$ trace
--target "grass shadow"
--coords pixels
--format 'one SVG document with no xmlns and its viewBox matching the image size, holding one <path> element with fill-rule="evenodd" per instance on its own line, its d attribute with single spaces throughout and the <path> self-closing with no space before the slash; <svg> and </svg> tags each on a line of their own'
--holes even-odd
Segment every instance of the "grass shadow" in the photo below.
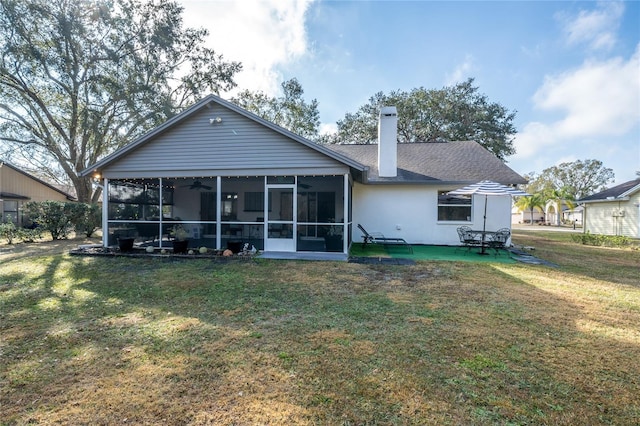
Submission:
<svg viewBox="0 0 640 426">
<path fill-rule="evenodd" d="M 536 249 L 531 251 L 535 256 L 558 265 L 563 271 L 595 280 L 603 280 L 635 287 L 640 287 L 640 281 L 638 277 L 638 271 L 640 267 L 640 250 L 629 248 L 609 248 L 590 246 L 579 244 L 572 241 L 570 233 L 532 230 L 515 230 L 513 236 L 513 243 L 519 246 L 526 246 Z"/>
<path fill-rule="evenodd" d="M 0 366 L 2 423 L 114 423 L 119 422 L 176 424 L 193 423 L 239 423 L 340 424 L 345 423 L 486 424 L 574 424 L 586 418 L 605 423 L 630 421 L 638 414 L 637 393 L 639 339 L 636 333 L 640 307 L 635 303 L 612 309 L 611 302 L 592 294 L 596 286 L 587 285 L 583 293 L 571 292 L 561 283 L 541 281 L 556 273 L 545 267 L 500 263 L 421 262 L 413 266 L 360 265 L 337 262 L 264 261 L 239 264 L 216 264 L 208 261 L 168 262 L 150 259 L 62 257 L 43 260 L 42 269 L 31 273 L 29 261 L 7 276 L 42 288 L 41 300 L 54 293 L 60 300 L 43 311 L 34 302 L 21 308 L 27 315 L 6 315 L 0 331 L 9 338 L 3 343 Z M 14 298 L 8 301 L 10 308 L 21 302 Z"/>
</svg>

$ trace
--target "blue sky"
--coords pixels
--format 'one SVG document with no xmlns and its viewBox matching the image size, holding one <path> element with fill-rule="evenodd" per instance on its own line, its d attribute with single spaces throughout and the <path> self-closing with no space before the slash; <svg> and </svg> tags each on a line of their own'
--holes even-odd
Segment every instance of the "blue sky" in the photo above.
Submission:
<svg viewBox="0 0 640 426">
<path fill-rule="evenodd" d="M 507 158 L 509 166 L 521 174 L 537 172 L 562 162 L 597 158 L 614 171 L 617 183 L 634 179 L 640 168 L 640 2 L 534 1 L 342 1 L 248 0 L 228 1 L 182 0 L 186 25 L 207 28 L 210 32 L 209 44 L 226 58 L 241 61 L 245 70 L 236 77 L 240 89 L 260 90 L 277 96 L 280 82 L 296 77 L 301 83 L 307 100 L 318 99 L 323 131 L 331 131 L 346 112 L 354 112 L 377 91 L 408 90 L 416 87 L 439 88 L 471 78 L 489 99 L 517 112 L 516 155 Z"/>
</svg>

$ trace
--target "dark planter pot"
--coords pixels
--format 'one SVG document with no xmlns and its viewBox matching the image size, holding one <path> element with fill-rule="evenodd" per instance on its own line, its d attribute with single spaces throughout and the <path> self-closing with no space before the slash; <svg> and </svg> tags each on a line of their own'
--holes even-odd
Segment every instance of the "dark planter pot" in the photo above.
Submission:
<svg viewBox="0 0 640 426">
<path fill-rule="evenodd" d="M 343 252 L 343 239 L 341 235 L 326 235 L 325 238 L 325 245 L 326 251 L 331 252 Z"/>
<path fill-rule="evenodd" d="M 233 252 L 235 254 L 240 253 L 242 250 L 243 246 L 243 242 L 241 241 L 229 241 L 227 244 L 227 248 Z"/>
<path fill-rule="evenodd" d="M 189 242 L 188 240 L 174 240 L 173 243 L 173 253 L 176 254 L 182 254 L 187 253 Z"/>
<path fill-rule="evenodd" d="M 135 238 L 131 237 L 120 237 L 122 238 L 118 238 L 118 244 L 120 251 L 125 252 L 129 252 L 133 250 L 133 246 Z"/>
</svg>

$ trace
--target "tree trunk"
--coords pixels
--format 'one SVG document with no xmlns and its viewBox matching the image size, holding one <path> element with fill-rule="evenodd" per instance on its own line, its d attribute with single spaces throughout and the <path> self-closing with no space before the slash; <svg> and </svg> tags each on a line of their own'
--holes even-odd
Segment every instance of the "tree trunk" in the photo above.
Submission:
<svg viewBox="0 0 640 426">
<path fill-rule="evenodd" d="M 76 177 L 72 178 L 73 184 L 76 191 L 76 196 L 79 202 L 86 203 L 92 203 L 92 191 L 91 178 L 87 177 Z"/>
</svg>

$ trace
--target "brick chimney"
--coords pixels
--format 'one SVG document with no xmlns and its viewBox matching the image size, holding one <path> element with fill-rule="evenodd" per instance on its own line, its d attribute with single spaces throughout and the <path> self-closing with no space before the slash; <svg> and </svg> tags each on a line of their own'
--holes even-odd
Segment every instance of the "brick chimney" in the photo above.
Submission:
<svg viewBox="0 0 640 426">
<path fill-rule="evenodd" d="M 390 107 L 382 107 L 380 111 L 378 131 L 378 169 L 380 177 L 397 177 L 397 124 L 398 120 L 396 107 L 392 106 Z"/>
</svg>

